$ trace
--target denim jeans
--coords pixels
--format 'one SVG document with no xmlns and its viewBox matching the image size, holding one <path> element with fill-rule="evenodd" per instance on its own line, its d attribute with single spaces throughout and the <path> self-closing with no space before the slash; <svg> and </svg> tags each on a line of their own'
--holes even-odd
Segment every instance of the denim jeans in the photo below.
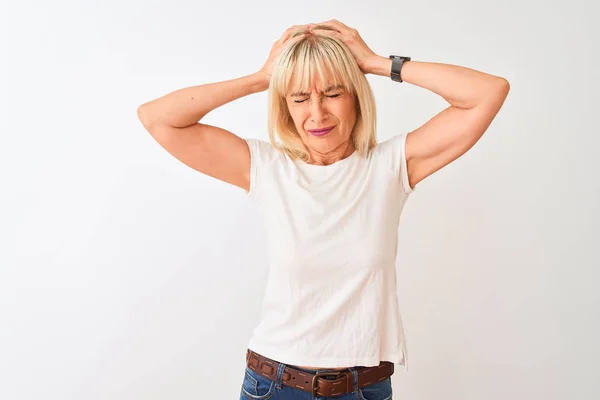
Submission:
<svg viewBox="0 0 600 400">
<path fill-rule="evenodd" d="M 392 386 L 390 377 L 382 381 L 358 389 L 358 385 L 357 381 L 358 373 L 355 368 L 348 368 L 352 373 L 354 384 L 354 390 L 352 393 L 331 397 L 322 397 L 318 396 L 314 397 L 312 394 L 301 389 L 282 385 L 283 372 L 286 365 L 281 363 L 277 373 L 276 381 L 273 381 L 255 372 L 246 365 L 244 378 L 240 394 L 240 400 L 392 400 Z M 295 366 L 293 368 L 313 373 L 317 371 L 300 368 Z M 318 372 L 329 371 L 333 371 L 330 369 L 323 369 Z"/>
</svg>

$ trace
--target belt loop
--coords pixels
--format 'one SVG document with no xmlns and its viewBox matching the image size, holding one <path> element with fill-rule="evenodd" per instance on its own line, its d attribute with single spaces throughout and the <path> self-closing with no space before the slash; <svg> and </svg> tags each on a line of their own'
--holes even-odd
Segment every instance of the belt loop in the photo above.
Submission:
<svg viewBox="0 0 600 400">
<path fill-rule="evenodd" d="M 352 367 L 348 369 L 351 371 L 352 371 L 353 381 L 353 391 L 355 394 L 358 390 L 358 374 L 357 370 L 353 367 Z"/>
<path fill-rule="evenodd" d="M 287 365 L 283 363 L 279 363 L 275 381 L 276 388 L 280 390 L 282 389 L 282 383 L 284 370 L 286 366 Z"/>
</svg>

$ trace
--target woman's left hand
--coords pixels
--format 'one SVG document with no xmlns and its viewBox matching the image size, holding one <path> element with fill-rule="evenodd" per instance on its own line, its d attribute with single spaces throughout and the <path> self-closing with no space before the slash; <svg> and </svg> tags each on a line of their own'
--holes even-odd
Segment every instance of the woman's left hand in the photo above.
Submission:
<svg viewBox="0 0 600 400">
<path fill-rule="evenodd" d="M 329 21 L 308 25 L 309 29 L 313 31 L 317 31 L 322 34 L 333 36 L 341 41 L 349 48 L 362 71 L 366 74 L 370 73 L 367 66 L 371 60 L 376 59 L 378 56 L 366 44 L 356 29 L 349 27 L 342 23 L 334 19 Z M 326 29 L 319 29 L 319 26 L 326 26 L 334 30 L 333 31 Z"/>
</svg>

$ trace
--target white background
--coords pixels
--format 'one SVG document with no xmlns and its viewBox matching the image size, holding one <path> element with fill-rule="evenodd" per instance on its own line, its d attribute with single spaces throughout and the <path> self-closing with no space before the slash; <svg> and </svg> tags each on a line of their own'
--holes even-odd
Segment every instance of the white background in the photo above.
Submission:
<svg viewBox="0 0 600 400">
<path fill-rule="evenodd" d="M 375 53 L 409 55 L 418 60 L 462 65 L 507 78 L 512 88 L 505 105 L 480 142 L 466 155 L 421 183 L 408 201 L 401 217 L 398 288 L 408 343 L 409 371 L 397 367 L 393 378 L 394 398 L 427 400 L 592 399 L 600 397 L 599 292 L 600 186 L 598 152 L 599 58 L 598 6 L 582 0 L 434 1 L 115 1 L 2 1 L 2 103 L 1 107 L 0 398 L 4 400 L 197 399 L 237 399 L 243 377 L 246 346 L 259 315 L 268 264 L 263 226 L 253 205 L 240 190 L 188 168 L 163 150 L 144 129 L 136 115 L 138 105 L 180 88 L 253 74 L 262 66 L 274 41 L 291 25 L 337 19 L 356 29 Z M 415 129 L 447 106 L 444 100 L 425 89 L 369 74 L 378 105 L 379 141 Z M 267 91 L 240 99 L 210 113 L 203 121 L 226 128 L 241 136 L 267 139 Z"/>
</svg>

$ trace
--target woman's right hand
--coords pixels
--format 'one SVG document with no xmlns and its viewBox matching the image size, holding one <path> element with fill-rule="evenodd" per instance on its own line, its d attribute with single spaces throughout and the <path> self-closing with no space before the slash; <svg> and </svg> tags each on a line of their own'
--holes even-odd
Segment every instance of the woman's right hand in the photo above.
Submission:
<svg viewBox="0 0 600 400">
<path fill-rule="evenodd" d="M 312 24 L 307 24 L 305 25 L 295 25 L 287 29 L 279 40 L 274 42 L 267 60 L 259 72 L 269 84 L 271 78 L 274 62 L 284 49 L 304 38 Z"/>
</svg>

